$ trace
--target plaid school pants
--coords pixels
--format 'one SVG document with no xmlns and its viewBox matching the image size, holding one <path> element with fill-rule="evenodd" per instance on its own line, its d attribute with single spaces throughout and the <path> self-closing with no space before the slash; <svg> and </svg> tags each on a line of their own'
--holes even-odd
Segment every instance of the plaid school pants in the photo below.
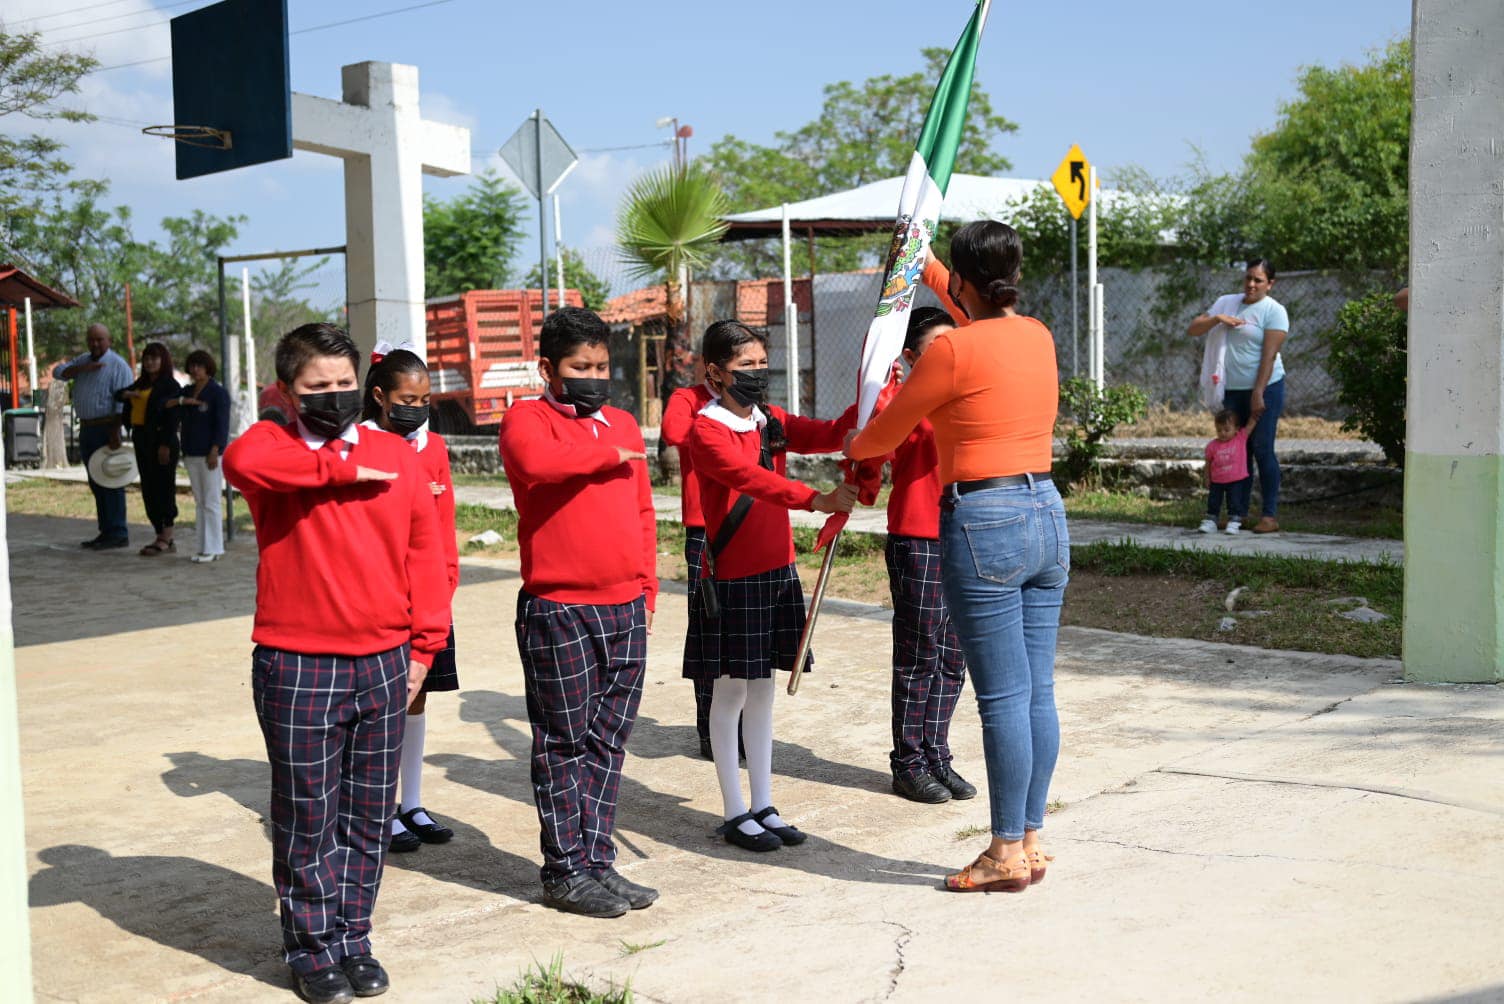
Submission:
<svg viewBox="0 0 1504 1004">
<path fill-rule="evenodd" d="M 642 692 L 646 650 L 646 611 L 643 597 L 617 605 L 562 604 L 519 591 L 516 628 L 532 734 L 531 777 L 541 829 L 540 844 L 544 862 L 540 875 L 545 882 L 584 872 L 599 874 L 614 865 L 616 852 L 612 837 L 626 743 L 636 718 Z"/>
<path fill-rule="evenodd" d="M 271 767 L 271 819 L 273 827 L 273 877 L 279 900 L 285 959 L 294 971 L 305 975 L 339 963 L 345 957 L 370 954 L 371 917 L 380 882 L 386 844 L 386 827 L 394 809 L 406 699 L 408 646 L 364 657 L 306 655 L 259 646 L 253 651 L 253 696 Z"/>
<path fill-rule="evenodd" d="M 913 776 L 932 766 L 948 764 L 952 758 L 947 735 L 963 688 L 965 672 L 964 656 L 945 604 L 941 581 L 941 546 L 939 541 L 889 534 L 885 549 L 893 607 L 893 644 L 892 729 L 894 746 L 889 759 L 894 774 Z"/>
<path fill-rule="evenodd" d="M 703 556 L 708 546 L 706 530 L 702 527 L 685 527 L 685 558 L 687 563 L 689 592 L 692 597 L 697 587 Z M 699 739 L 703 741 L 709 739 L 709 718 L 714 679 L 695 675 L 693 681 L 696 709 L 696 729 Z"/>
</svg>

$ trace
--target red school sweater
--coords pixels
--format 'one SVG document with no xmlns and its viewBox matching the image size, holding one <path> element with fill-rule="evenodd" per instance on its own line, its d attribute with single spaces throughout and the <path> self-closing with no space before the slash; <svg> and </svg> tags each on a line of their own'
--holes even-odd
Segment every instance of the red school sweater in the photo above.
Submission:
<svg viewBox="0 0 1504 1004">
<path fill-rule="evenodd" d="M 228 446 L 223 459 L 226 479 L 245 496 L 254 521 L 259 552 L 256 612 L 252 640 L 264 646 L 312 655 L 366 656 L 411 643 L 411 659 L 426 665 L 445 647 L 449 627 L 447 586 L 435 510 L 427 478 L 409 444 L 395 435 L 363 428 L 343 459 L 332 448 L 310 449 L 294 426 L 260 421 Z M 398 474 L 394 481 L 355 483 L 357 465 Z"/>
<path fill-rule="evenodd" d="M 528 399 L 513 405 L 503 416 L 499 440 L 501 459 L 514 494 L 518 515 L 523 587 L 530 594 L 564 604 L 623 604 L 643 595 L 648 610 L 655 609 L 658 584 L 656 574 L 657 526 L 646 462 L 620 463 L 617 447 L 642 453 L 645 444 L 635 419 L 627 412 L 608 406 L 601 410 L 609 425 L 590 417 L 568 417 L 545 399 Z"/>
<path fill-rule="evenodd" d="M 928 420 L 922 420 L 890 456 L 892 488 L 887 505 L 889 534 L 935 540 L 939 539 L 941 483 L 939 471 L 939 457 L 933 428 Z"/>
<path fill-rule="evenodd" d="M 681 500 L 681 518 L 684 526 L 702 528 L 705 524 L 699 480 L 694 476 L 693 460 L 688 444 L 691 430 L 698 413 L 714 399 L 707 387 L 702 383 L 694 386 L 675 390 L 669 397 L 660 426 L 660 435 L 663 442 L 678 449 L 682 477 Z"/>
<path fill-rule="evenodd" d="M 456 506 L 450 460 L 446 442 L 439 434 L 429 431 L 425 448 L 415 453 L 431 487 L 434 483 L 443 487 L 441 494 L 431 495 L 435 505 L 445 564 L 450 590 L 450 602 L 459 583 L 459 563 L 456 534 Z"/>
<path fill-rule="evenodd" d="M 818 490 L 786 477 L 786 451 L 773 453 L 773 471 L 759 467 L 760 433 L 756 428 L 740 433 L 714 418 L 701 413 L 695 420 L 690 437 L 690 450 L 699 483 L 708 539 L 713 541 L 739 495 L 745 493 L 754 499 L 743 522 L 715 563 L 715 577 L 725 580 L 747 577 L 787 566 L 796 559 L 788 510 L 809 510 Z M 807 454 L 836 452 L 851 424 L 842 420 L 824 421 L 789 415 L 777 406 L 763 405 L 762 410 L 783 424 L 788 451 Z"/>
</svg>

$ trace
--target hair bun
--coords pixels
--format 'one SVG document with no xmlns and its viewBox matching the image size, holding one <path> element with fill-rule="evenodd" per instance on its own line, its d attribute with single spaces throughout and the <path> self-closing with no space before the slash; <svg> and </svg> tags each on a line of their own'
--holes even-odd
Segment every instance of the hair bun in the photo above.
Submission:
<svg viewBox="0 0 1504 1004">
<path fill-rule="evenodd" d="M 1013 307 L 1019 300 L 1019 290 L 1017 286 L 1003 279 L 992 279 L 986 287 L 986 298 L 993 304 L 999 307 Z"/>
</svg>

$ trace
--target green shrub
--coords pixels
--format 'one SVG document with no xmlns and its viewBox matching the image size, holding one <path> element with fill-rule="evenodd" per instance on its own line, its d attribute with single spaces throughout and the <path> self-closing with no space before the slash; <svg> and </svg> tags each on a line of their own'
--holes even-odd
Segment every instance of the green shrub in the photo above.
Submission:
<svg viewBox="0 0 1504 1004">
<path fill-rule="evenodd" d="M 1148 397 L 1145 391 L 1134 385 L 1126 384 L 1098 389 L 1090 378 L 1076 377 L 1065 381 L 1061 388 L 1061 411 L 1070 416 L 1072 423 L 1065 432 L 1065 454 L 1061 462 L 1062 473 L 1069 484 L 1100 485 L 1099 459 L 1104 449 L 1104 441 L 1120 424 L 1131 424 L 1143 416 L 1147 409 Z"/>
<path fill-rule="evenodd" d="M 1381 291 L 1347 303 L 1340 309 L 1335 327 L 1326 334 L 1329 350 L 1327 368 L 1338 386 L 1338 400 L 1348 412 L 1342 428 L 1359 432 L 1382 448 L 1389 462 L 1400 467 L 1404 460 L 1407 350 L 1407 315 L 1394 306 L 1391 292 Z"/>
</svg>

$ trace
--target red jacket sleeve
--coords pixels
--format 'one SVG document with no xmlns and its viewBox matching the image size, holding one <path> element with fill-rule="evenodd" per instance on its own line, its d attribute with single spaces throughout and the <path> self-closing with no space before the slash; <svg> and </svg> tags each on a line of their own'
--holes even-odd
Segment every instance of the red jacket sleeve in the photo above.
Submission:
<svg viewBox="0 0 1504 1004">
<path fill-rule="evenodd" d="M 846 433 L 855 428 L 856 408 L 854 403 L 836 420 L 819 420 L 801 416 L 791 416 L 779 410 L 778 414 L 784 426 L 789 451 L 802 454 L 838 453 L 842 448 Z"/>
<path fill-rule="evenodd" d="M 225 475 L 230 484 L 248 496 L 259 491 L 280 492 L 355 483 L 358 466 L 329 449 L 310 450 L 300 437 L 271 422 L 258 422 L 228 446 L 223 457 Z"/>
<path fill-rule="evenodd" d="M 966 314 L 951 298 L 948 291 L 950 274 L 948 268 L 933 255 L 926 265 L 921 279 L 935 294 L 940 301 L 942 308 L 948 312 L 957 327 L 966 326 L 971 322 Z"/>
<path fill-rule="evenodd" d="M 755 499 L 788 509 L 809 510 L 812 501 L 819 493 L 814 489 L 750 462 L 738 446 L 734 433 L 719 422 L 708 418 L 696 422 L 691 434 L 690 447 L 697 476 L 715 481 Z"/>
<path fill-rule="evenodd" d="M 925 417 L 954 397 L 956 356 L 953 341 L 943 332 L 936 338 L 888 405 L 872 418 L 851 443 L 851 456 L 858 461 L 880 457 L 892 452 Z"/>
<path fill-rule="evenodd" d="M 645 461 L 632 461 L 631 466 L 637 483 L 640 519 L 643 542 L 644 559 L 642 577 L 643 592 L 647 610 L 655 611 L 659 585 L 656 562 L 658 553 L 657 518 L 649 472 Z M 644 450 L 639 430 L 637 449 Z"/>
<path fill-rule="evenodd" d="M 445 589 L 447 579 L 441 545 L 438 514 L 425 472 L 414 454 L 405 459 L 397 483 L 407 483 L 410 506 L 410 529 L 406 565 L 412 626 L 410 659 L 430 667 L 434 656 L 445 648 L 450 624 L 450 593 Z"/>
<path fill-rule="evenodd" d="M 434 433 L 428 449 L 435 452 L 433 481 L 443 486 L 443 492 L 435 497 L 439 531 L 443 548 L 451 600 L 459 582 L 459 560 L 456 535 L 456 503 L 447 443 Z"/>
<path fill-rule="evenodd" d="M 677 447 L 686 445 L 696 417 L 694 389 L 690 388 L 680 388 L 671 394 L 664 411 L 660 426 L 660 437 L 664 443 Z"/>
<path fill-rule="evenodd" d="M 518 406 L 508 410 L 503 417 L 499 438 L 499 449 L 507 477 L 524 483 L 541 484 L 558 483 L 577 476 L 599 473 L 619 466 L 621 461 L 616 447 L 597 440 L 582 444 L 563 442 L 552 434 L 537 407 Z"/>
</svg>

